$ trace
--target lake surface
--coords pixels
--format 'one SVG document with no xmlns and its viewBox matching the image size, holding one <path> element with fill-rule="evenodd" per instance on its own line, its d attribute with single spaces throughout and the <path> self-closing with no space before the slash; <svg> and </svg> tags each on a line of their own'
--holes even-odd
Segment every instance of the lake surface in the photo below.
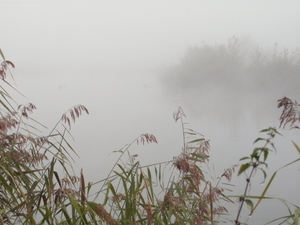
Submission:
<svg viewBox="0 0 300 225">
<path fill-rule="evenodd" d="M 181 123 L 175 123 L 172 114 L 181 105 L 186 115 L 186 126 L 202 134 L 211 141 L 211 157 L 210 161 L 215 171 L 214 178 L 220 176 L 226 168 L 239 163 L 239 159 L 250 154 L 254 148 L 253 141 L 258 137 L 266 137 L 258 132 L 265 128 L 279 126 L 279 117 L 281 112 L 276 103 L 277 99 L 284 97 L 283 93 L 269 93 L 264 96 L 254 94 L 245 96 L 241 93 L 219 93 L 217 89 L 213 90 L 206 90 L 204 86 L 194 90 L 170 89 L 160 82 L 160 74 L 156 71 L 151 70 L 129 71 L 108 71 L 109 76 L 96 70 L 90 71 L 84 75 L 76 73 L 59 75 L 45 74 L 35 76 L 16 70 L 14 74 L 19 90 L 32 102 L 38 107 L 33 117 L 50 128 L 59 120 L 62 114 L 75 104 L 84 104 L 90 112 L 89 116 L 83 115 L 72 127 L 71 131 L 75 141 L 73 145 L 81 159 L 76 159 L 75 171 L 79 171 L 83 167 L 87 181 L 97 181 L 105 178 L 119 155 L 111 152 L 120 149 L 140 135 L 146 133 L 155 134 L 159 144 L 138 145 L 134 144 L 130 149 L 132 154 L 138 154 L 138 160 L 144 165 L 172 160 L 174 156 L 180 154 L 182 147 L 182 140 Z M 299 163 L 279 172 L 268 194 L 288 200 L 297 205 L 300 199 L 299 194 Z M 292 145 L 291 140 L 296 141 L 299 145 L 299 130 L 289 131 L 279 130 L 284 134 L 284 138 L 279 137 L 274 140 L 278 153 L 269 155 L 269 162 L 268 176 L 270 177 L 274 171 L 291 161 L 296 159 L 299 155 Z M 273 200 L 265 200 L 273 203 L 263 203 L 248 222 L 250 224 L 262 224 L 282 215 L 287 215 L 288 211 L 283 204 Z M 259 195 L 264 188 L 262 175 L 258 173 L 251 185 L 250 194 Z M 245 184 L 245 175 L 239 177 L 233 176 L 233 195 L 241 195 Z M 300 95 L 296 91 L 286 90 L 294 96 L 287 96 L 293 99 Z M 238 207 L 230 206 L 230 214 L 235 215 Z M 236 218 L 228 216 L 231 221 Z M 247 218 L 247 212 L 242 218 Z M 26 99 L 20 100 L 24 103 Z"/>
</svg>

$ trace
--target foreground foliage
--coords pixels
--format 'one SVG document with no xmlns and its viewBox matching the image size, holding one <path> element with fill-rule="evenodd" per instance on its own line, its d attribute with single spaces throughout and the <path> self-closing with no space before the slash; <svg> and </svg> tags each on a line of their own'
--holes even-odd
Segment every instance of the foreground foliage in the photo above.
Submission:
<svg viewBox="0 0 300 225">
<path fill-rule="evenodd" d="M 69 142 L 70 136 L 69 130 L 73 122 L 84 113 L 89 114 L 88 110 L 83 105 L 77 105 L 69 109 L 47 135 L 42 135 L 38 129 L 41 125 L 29 116 L 36 109 L 33 104 L 17 105 L 6 89 L 1 85 L 0 152 L 1 161 L 0 168 L 0 224 L 109 224 L 113 225 L 122 224 L 221 224 L 225 222 L 242 225 L 240 215 L 246 204 L 250 207 L 250 216 L 267 196 L 267 192 L 276 175 L 277 171 L 268 179 L 266 170 L 268 155 L 275 147 L 272 139 L 280 133 L 274 128 L 268 128 L 262 131 L 267 136 L 257 138 L 253 143 L 261 143 L 261 147 L 255 147 L 250 156 L 242 157 L 240 166 L 236 165 L 226 169 L 218 178 L 213 178 L 209 172 L 209 162 L 210 142 L 205 136 L 187 127 L 184 121 L 185 114 L 180 106 L 173 114 L 175 122 L 180 122 L 182 129 L 182 152 L 170 161 L 153 165 L 144 166 L 135 160 L 137 156 L 130 153 L 130 147 L 135 144 L 143 144 L 158 143 L 155 136 L 151 134 L 143 134 L 114 154 L 121 154 L 105 180 L 87 184 L 82 171 L 79 176 L 75 176 L 72 167 L 72 156 L 76 153 L 72 148 Z M 294 129 L 300 129 L 297 125 L 299 118 L 298 104 L 285 97 L 279 100 L 278 107 L 284 107 L 280 120 L 280 127 L 288 126 Z M 221 180 L 230 181 L 238 166 L 238 175 L 247 173 L 245 190 L 242 195 L 228 196 L 227 189 L 221 186 Z M 256 171 L 261 171 L 267 183 L 266 187 L 260 196 L 250 196 L 249 191 L 249 185 Z M 0 71 L 1 81 L 11 87 L 7 80 L 10 66 L 14 68 L 14 64 L 6 59 L 0 49 L 2 59 Z M 291 224 L 298 224 L 299 214 L 299 208 L 295 206 L 294 213 L 288 204 L 291 214 L 279 219 L 284 222 L 289 220 Z M 239 202 L 236 218 L 228 214 L 225 204 L 235 204 L 237 198 Z M 90 193 L 93 187 L 98 187 L 97 193 Z M 300 154 L 300 147 L 293 141 L 293 143 Z M 283 168 L 300 160 L 300 158 L 282 167 Z"/>
</svg>

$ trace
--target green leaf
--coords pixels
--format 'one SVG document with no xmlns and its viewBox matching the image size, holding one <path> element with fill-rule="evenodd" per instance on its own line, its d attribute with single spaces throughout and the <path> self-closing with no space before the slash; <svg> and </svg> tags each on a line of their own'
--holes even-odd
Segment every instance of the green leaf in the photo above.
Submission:
<svg viewBox="0 0 300 225">
<path fill-rule="evenodd" d="M 260 132 L 267 132 L 271 130 L 272 128 L 270 126 L 269 128 L 261 130 Z"/>
<path fill-rule="evenodd" d="M 264 162 L 260 161 L 259 160 L 259 165 L 266 165 L 264 166 L 268 167 L 268 164 Z"/>
<path fill-rule="evenodd" d="M 248 163 L 244 164 L 243 163 L 240 167 L 238 174 L 238 176 L 250 167 L 250 164 Z"/>
<path fill-rule="evenodd" d="M 246 204 L 250 207 L 251 211 L 252 211 L 254 204 L 253 206 L 253 202 L 249 199 L 245 199 Z"/>
<path fill-rule="evenodd" d="M 264 160 L 265 162 L 268 156 L 268 152 L 269 153 L 268 149 L 264 149 L 263 151 L 264 155 Z"/>
<path fill-rule="evenodd" d="M 86 218 L 85 215 L 85 211 L 83 210 L 83 206 L 81 206 L 78 202 L 72 195 L 68 194 L 68 198 L 69 198 L 71 204 L 76 211 L 80 217 L 81 221 L 85 224 L 87 224 L 88 223 Z"/>
<path fill-rule="evenodd" d="M 264 182 L 267 176 L 266 172 L 262 169 L 260 170 L 263 172 L 264 176 Z"/>
<path fill-rule="evenodd" d="M 252 160 L 253 158 L 257 161 L 259 161 L 259 156 L 258 152 L 254 150 L 254 151 L 251 155 Z"/>
<path fill-rule="evenodd" d="M 281 133 L 279 133 L 275 128 L 274 131 L 275 133 L 280 135 L 283 136 Z"/>
<path fill-rule="evenodd" d="M 299 154 L 300 154 L 300 148 L 296 143 L 292 141 L 292 142 Z"/>
<path fill-rule="evenodd" d="M 73 196 L 69 194 L 68 197 L 71 203 L 71 204 L 75 209 L 79 215 L 81 215 L 81 211 L 80 206 Z"/>
<path fill-rule="evenodd" d="M 205 138 L 198 138 L 200 139 L 196 139 L 192 141 L 188 142 L 189 143 L 200 142 L 205 140 Z"/>
<path fill-rule="evenodd" d="M 194 153 L 192 153 L 190 154 L 196 158 L 190 157 L 188 158 L 192 160 L 198 161 L 198 159 L 203 159 L 201 160 L 205 159 L 204 160 L 210 157 L 206 156 L 204 156 L 200 154 Z"/>
<path fill-rule="evenodd" d="M 250 157 L 243 157 L 238 161 L 241 161 L 246 159 L 250 159 Z"/>
<path fill-rule="evenodd" d="M 263 138 L 257 138 L 253 143 L 253 144 L 257 142 L 263 140 L 267 140 Z"/>
<path fill-rule="evenodd" d="M 300 208 L 296 208 L 298 209 L 295 209 L 294 218 L 294 224 L 297 225 L 299 224 Z"/>
<path fill-rule="evenodd" d="M 7 207 L 5 208 L 0 210 L 0 212 L 1 214 L 10 209 Z M 1 52 L 1 48 L 0 50 Z"/>
<path fill-rule="evenodd" d="M 254 147 L 253 153 L 256 153 L 262 151 L 263 148 L 259 147 L 255 148 Z"/>
<path fill-rule="evenodd" d="M 195 133 L 187 132 L 183 132 L 186 134 L 193 135 L 198 135 Z"/>
<path fill-rule="evenodd" d="M 0 50 L 0 54 L 5 62 L 5 60 L 6 60 L 4 55 L 1 49 Z"/>
<path fill-rule="evenodd" d="M 71 222 L 71 218 L 68 213 L 67 209 L 64 207 L 62 207 L 62 212 L 66 219 L 66 220 L 68 223 L 69 225 L 73 224 Z"/>
</svg>

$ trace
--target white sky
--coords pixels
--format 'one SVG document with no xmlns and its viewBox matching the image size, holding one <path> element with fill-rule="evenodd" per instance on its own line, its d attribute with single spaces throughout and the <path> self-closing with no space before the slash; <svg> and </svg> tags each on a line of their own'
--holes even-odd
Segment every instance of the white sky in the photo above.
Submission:
<svg viewBox="0 0 300 225">
<path fill-rule="evenodd" d="M 122 1 L 76 0 L 52 1 L 40 0 L 32 1 L 1 0 L 0 5 L 0 17 L 1 21 L 0 38 L 0 46 L 8 57 L 19 66 L 24 64 L 37 67 L 44 65 L 52 68 L 71 67 L 111 67 L 153 67 L 173 62 L 181 58 L 187 46 L 201 45 L 201 43 L 226 43 L 228 39 L 234 35 L 239 36 L 248 35 L 256 42 L 263 45 L 267 44 L 272 45 L 276 42 L 281 46 L 291 48 L 300 47 L 300 1 L 190 1 L 182 0 Z"/>
</svg>

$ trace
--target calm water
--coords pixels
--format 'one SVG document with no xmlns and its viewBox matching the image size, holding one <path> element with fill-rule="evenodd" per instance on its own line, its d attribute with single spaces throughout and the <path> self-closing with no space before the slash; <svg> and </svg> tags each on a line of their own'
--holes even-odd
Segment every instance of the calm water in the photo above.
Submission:
<svg viewBox="0 0 300 225">
<path fill-rule="evenodd" d="M 35 114 L 35 118 L 51 128 L 68 108 L 76 104 L 83 104 L 89 109 L 90 114 L 77 120 L 71 131 L 75 139 L 74 147 L 81 158 L 76 160 L 76 171 L 83 167 L 87 181 L 97 181 L 105 178 L 118 156 L 110 153 L 121 148 L 143 133 L 150 133 L 155 135 L 159 144 L 132 146 L 131 153 L 139 155 L 138 160 L 144 165 L 170 160 L 181 152 L 182 143 L 181 125 L 173 121 L 172 114 L 180 105 L 185 110 L 187 126 L 201 133 L 211 140 L 211 164 L 215 168 L 215 178 L 222 174 L 225 168 L 238 163 L 241 157 L 249 155 L 253 148 L 253 142 L 259 135 L 259 131 L 270 126 L 279 126 L 278 119 L 281 111 L 276 108 L 276 99 L 283 97 L 282 92 L 265 96 L 245 96 L 241 93 L 220 93 L 216 90 L 176 90 L 170 90 L 164 85 L 160 83 L 158 73 L 151 71 L 133 71 L 128 72 L 110 71 L 109 76 L 93 71 L 83 76 L 77 74 L 54 76 L 50 74 L 43 74 L 37 77 L 22 73 L 17 70 L 14 74 L 19 89 L 31 102 L 35 103 L 38 109 Z M 299 163 L 279 172 L 268 195 L 284 198 L 295 204 L 299 203 Z M 294 140 L 299 143 L 299 131 L 283 132 L 286 138 L 278 137 L 275 141 L 278 152 L 269 156 L 269 176 L 277 169 L 289 162 L 299 157 L 290 140 Z M 262 224 L 276 217 L 287 214 L 286 207 L 274 200 L 268 200 L 272 203 L 264 203 L 247 223 L 251 224 Z M 250 193 L 258 196 L 266 185 L 261 185 L 263 178 L 258 172 L 256 178 L 252 183 Z M 234 194 L 241 195 L 245 182 L 245 176 L 243 175 L 232 180 Z M 235 215 L 238 207 L 230 206 L 230 212 Z M 23 99 L 23 103 L 27 101 Z"/>
</svg>

